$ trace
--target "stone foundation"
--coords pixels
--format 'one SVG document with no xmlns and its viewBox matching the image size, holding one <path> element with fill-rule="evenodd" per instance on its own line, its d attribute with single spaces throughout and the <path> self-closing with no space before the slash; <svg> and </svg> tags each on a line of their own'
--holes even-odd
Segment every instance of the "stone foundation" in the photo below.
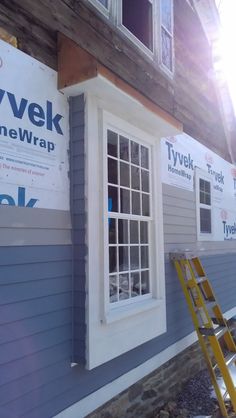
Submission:
<svg viewBox="0 0 236 418">
<path fill-rule="evenodd" d="M 156 370 L 120 394 L 88 416 L 86 418 L 130 418 L 134 417 L 151 418 L 157 414 L 165 403 L 174 398 L 181 390 L 183 384 L 201 370 L 206 368 L 206 363 L 204 359 L 198 342 L 188 348 Z"/>
</svg>

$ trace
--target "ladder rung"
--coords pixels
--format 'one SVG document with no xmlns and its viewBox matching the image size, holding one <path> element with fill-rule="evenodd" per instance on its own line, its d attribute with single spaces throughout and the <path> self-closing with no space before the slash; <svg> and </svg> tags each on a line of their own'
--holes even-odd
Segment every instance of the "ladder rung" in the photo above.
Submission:
<svg viewBox="0 0 236 418">
<path fill-rule="evenodd" d="M 226 355 L 225 359 L 225 363 L 227 367 L 234 361 L 236 361 L 236 353 L 230 352 Z"/>
<path fill-rule="evenodd" d="M 218 339 L 219 339 L 223 336 L 226 331 L 228 331 L 227 327 L 222 326 L 218 326 L 218 327 L 214 329 L 215 328 L 200 327 L 199 330 L 202 335 L 209 336 L 214 336 Z"/>
<path fill-rule="evenodd" d="M 190 260 L 197 257 L 196 256 L 194 253 L 186 251 L 187 252 L 173 252 L 169 253 L 169 256 L 171 260 L 175 261 L 186 260 Z"/>
<path fill-rule="evenodd" d="M 214 333 L 218 340 L 219 339 L 225 334 L 225 332 L 229 331 L 228 330 L 228 328 L 224 326 L 218 326 L 218 327 L 214 329 Z"/>
<path fill-rule="evenodd" d="M 207 277 L 203 276 L 201 277 L 196 277 L 196 281 L 198 285 L 199 284 L 203 283 L 203 282 L 208 280 Z"/>
<path fill-rule="evenodd" d="M 206 309 L 211 309 L 218 304 L 216 302 L 215 300 L 213 301 L 205 301 L 205 306 L 208 308 Z"/>
</svg>

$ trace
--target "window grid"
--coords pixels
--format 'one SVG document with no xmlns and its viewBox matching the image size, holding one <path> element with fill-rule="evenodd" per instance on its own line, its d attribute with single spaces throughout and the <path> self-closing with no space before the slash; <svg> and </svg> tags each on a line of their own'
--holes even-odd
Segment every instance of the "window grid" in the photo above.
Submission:
<svg viewBox="0 0 236 418">
<path fill-rule="evenodd" d="M 108 129 L 107 134 L 107 150 L 108 172 L 108 217 L 109 245 L 109 277 L 110 303 L 121 303 L 126 300 L 130 301 L 144 296 L 150 293 L 150 268 L 149 239 L 150 233 L 149 229 L 150 217 L 150 154 L 148 147 Z M 129 194 L 129 213 L 122 208 L 121 190 L 126 190 Z M 140 210 L 138 214 L 134 212 L 132 197 L 133 192 L 138 193 Z M 143 213 L 143 196 L 146 196 L 147 202 L 148 212 L 145 217 Z M 109 187 L 117 188 L 116 194 L 110 194 Z M 114 206 L 112 199 L 116 195 L 118 201 Z M 121 175 L 125 167 L 125 169 L 128 179 Z"/>
</svg>

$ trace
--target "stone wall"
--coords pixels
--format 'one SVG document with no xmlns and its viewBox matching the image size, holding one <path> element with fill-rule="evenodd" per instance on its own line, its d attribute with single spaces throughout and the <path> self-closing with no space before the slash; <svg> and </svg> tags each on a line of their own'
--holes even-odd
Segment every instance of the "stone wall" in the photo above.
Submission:
<svg viewBox="0 0 236 418">
<path fill-rule="evenodd" d="M 204 359 L 198 342 L 188 348 L 156 370 L 117 396 L 88 416 L 86 418 L 129 418 L 134 417 L 151 418 L 155 416 L 169 400 L 174 399 L 181 390 L 183 384 L 201 370 L 206 369 L 206 363 Z M 166 416 L 169 416 L 167 412 Z"/>
</svg>

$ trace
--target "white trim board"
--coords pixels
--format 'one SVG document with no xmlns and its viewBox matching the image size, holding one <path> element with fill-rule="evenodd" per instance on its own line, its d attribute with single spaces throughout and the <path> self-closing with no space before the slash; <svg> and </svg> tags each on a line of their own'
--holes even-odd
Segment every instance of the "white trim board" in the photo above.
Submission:
<svg viewBox="0 0 236 418">
<path fill-rule="evenodd" d="M 104 386 L 95 392 L 56 415 L 54 418 L 83 418 L 90 413 L 94 411 L 101 406 L 123 391 L 127 389 L 132 385 L 158 368 L 197 341 L 197 337 L 195 331 L 177 342 L 173 344 L 166 349 L 134 369 L 133 369 L 112 382 Z M 236 315 L 236 307 L 224 313 L 224 315 L 227 319 L 235 315 Z"/>
</svg>

